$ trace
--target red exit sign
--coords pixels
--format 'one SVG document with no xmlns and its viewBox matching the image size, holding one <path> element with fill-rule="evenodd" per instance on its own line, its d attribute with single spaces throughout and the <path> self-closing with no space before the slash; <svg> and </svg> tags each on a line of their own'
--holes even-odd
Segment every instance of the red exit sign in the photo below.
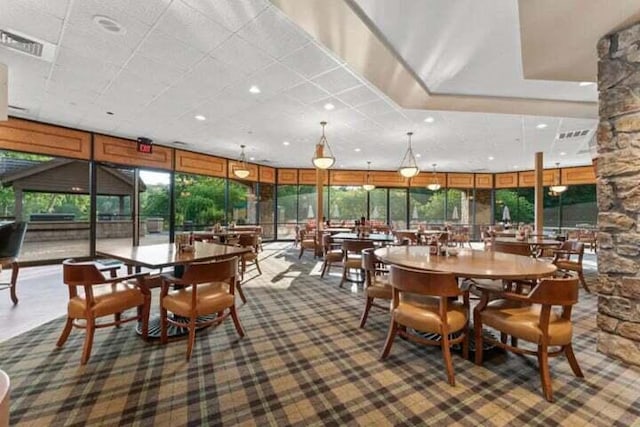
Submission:
<svg viewBox="0 0 640 427">
<path fill-rule="evenodd" d="M 150 154 L 152 153 L 152 142 L 149 140 L 145 139 L 143 140 L 138 140 L 137 145 L 137 151 L 141 153 Z"/>
</svg>

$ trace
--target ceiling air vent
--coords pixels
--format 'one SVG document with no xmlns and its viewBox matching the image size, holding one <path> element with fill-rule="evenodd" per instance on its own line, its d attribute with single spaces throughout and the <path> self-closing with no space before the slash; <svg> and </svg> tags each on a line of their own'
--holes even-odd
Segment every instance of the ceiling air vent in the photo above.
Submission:
<svg viewBox="0 0 640 427">
<path fill-rule="evenodd" d="M 556 139 L 563 140 L 582 137 L 587 135 L 590 131 L 589 129 L 585 129 L 583 130 L 578 130 L 559 133 Z"/>
<path fill-rule="evenodd" d="M 53 59 L 55 51 L 55 45 L 26 35 L 13 30 L 8 30 L 0 29 L 0 45 L 7 48 L 38 58 L 51 62 Z"/>
</svg>

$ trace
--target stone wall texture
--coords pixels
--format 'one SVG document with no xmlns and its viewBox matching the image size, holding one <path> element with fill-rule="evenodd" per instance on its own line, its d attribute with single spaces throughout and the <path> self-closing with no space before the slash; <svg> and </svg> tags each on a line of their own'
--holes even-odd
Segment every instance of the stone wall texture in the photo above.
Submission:
<svg viewBox="0 0 640 427">
<path fill-rule="evenodd" d="M 597 135 L 598 158 L 597 163 L 597 175 L 599 244 L 598 257 L 599 274 L 598 281 L 598 350 L 634 365 L 640 365 L 640 22 L 630 27 L 602 38 L 597 45 L 599 58 L 598 69 L 599 111 L 600 120 Z"/>
</svg>

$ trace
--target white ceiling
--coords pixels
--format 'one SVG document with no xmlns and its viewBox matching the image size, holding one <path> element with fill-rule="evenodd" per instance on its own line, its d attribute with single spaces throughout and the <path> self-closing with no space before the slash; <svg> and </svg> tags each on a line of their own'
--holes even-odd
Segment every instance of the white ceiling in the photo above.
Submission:
<svg viewBox="0 0 640 427">
<path fill-rule="evenodd" d="M 423 170 L 437 162 L 439 171 L 499 171 L 533 168 L 534 152 L 544 151 L 546 167 L 559 161 L 564 166 L 589 164 L 591 159 L 588 145 L 596 125 L 596 120 L 461 112 L 433 112 L 402 109 L 345 65 L 342 61 L 312 39 L 266 0 L 0 0 L 0 29 L 12 30 L 58 45 L 53 64 L 1 47 L 0 62 L 9 65 L 9 104 L 29 109 L 22 113 L 10 109 L 11 115 L 132 138 L 147 136 L 162 144 L 183 141 L 186 149 L 237 158 L 240 144 L 247 144 L 247 154 L 260 163 L 283 167 L 311 167 L 310 159 L 319 136 L 321 120 L 328 120 L 327 135 L 340 167 L 364 169 L 369 159 L 374 169 L 396 169 L 406 149 L 406 131 L 414 131 L 414 147 Z M 400 6 L 416 40 L 439 40 L 435 45 L 423 44 L 429 62 L 415 68 L 437 83 L 436 90 L 500 94 L 508 88 L 518 97 L 560 97 L 571 100 L 593 99 L 596 89 L 572 86 L 566 90 L 558 86 L 572 83 L 518 81 L 516 73 L 521 70 L 518 48 L 517 10 L 511 2 L 485 0 L 461 4 L 482 3 L 496 14 L 492 21 L 480 10 L 468 13 L 465 27 L 453 23 L 462 18 L 456 2 L 408 2 Z M 95 14 L 113 18 L 127 30 L 124 34 L 109 34 L 92 21 Z M 556 140 L 558 132 L 589 129 L 589 135 L 565 141 Z M 437 19 L 421 7 L 436 3 Z M 375 9 L 377 1 L 361 0 L 361 6 Z M 459 50 L 472 41 L 476 53 Z M 252 95 L 248 89 L 255 84 L 262 92 Z M 328 102 L 336 107 L 330 112 L 323 108 Z M 204 115 L 208 120 L 196 121 L 194 115 Z M 397 15 L 393 10 L 386 10 L 390 19 Z M 416 7 L 415 13 L 406 13 L 409 6 Z M 540 122 L 548 126 L 544 129 L 535 128 Z M 501 43 L 501 36 L 514 38 Z M 433 116 L 432 124 L 423 120 Z M 393 31 L 385 36 L 392 41 Z M 434 25 L 441 20 L 448 25 Z"/>
</svg>

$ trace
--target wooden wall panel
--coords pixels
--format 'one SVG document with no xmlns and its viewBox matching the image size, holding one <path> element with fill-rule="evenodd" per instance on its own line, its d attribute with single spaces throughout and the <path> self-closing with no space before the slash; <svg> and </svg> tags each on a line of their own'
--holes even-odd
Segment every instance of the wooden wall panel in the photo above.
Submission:
<svg viewBox="0 0 640 427">
<path fill-rule="evenodd" d="M 380 187 L 407 187 L 409 179 L 405 178 L 395 171 L 372 171 L 370 174 L 370 183 Z"/>
<path fill-rule="evenodd" d="M 492 189 L 493 187 L 493 174 L 475 174 L 475 186 L 476 188 L 485 189 Z"/>
<path fill-rule="evenodd" d="M 222 158 L 212 156 L 204 154 L 190 152 L 188 151 L 176 150 L 176 171 L 180 172 L 219 177 L 226 178 L 227 174 L 227 160 Z"/>
<path fill-rule="evenodd" d="M 452 188 L 474 188 L 474 174 L 470 173 L 447 173 L 447 187 Z"/>
<path fill-rule="evenodd" d="M 535 171 L 524 171 L 518 173 L 518 187 L 535 187 Z M 556 179 L 557 169 L 547 169 L 543 171 L 543 185 L 546 186 L 553 185 Z"/>
<path fill-rule="evenodd" d="M 433 182 L 433 172 L 425 172 L 420 173 L 415 177 L 411 179 L 411 187 L 425 187 L 429 184 Z M 436 177 L 438 181 L 442 187 L 446 187 L 447 179 L 447 173 L 436 173 Z"/>
<path fill-rule="evenodd" d="M 316 185 L 316 169 L 298 169 L 298 176 L 299 184 L 304 185 Z M 329 180 L 329 174 L 325 172 L 324 184 L 328 186 Z"/>
<path fill-rule="evenodd" d="M 7 121 L 0 123 L 0 148 L 10 150 L 87 160 L 90 158 L 91 146 L 91 138 L 90 133 L 12 118 Z"/>
<path fill-rule="evenodd" d="M 250 181 L 257 182 L 259 177 L 258 170 L 258 165 L 249 163 L 246 163 L 247 167 L 250 172 L 249 177 L 241 179 L 245 181 Z M 228 167 L 227 165 L 228 177 L 231 179 L 240 180 L 233 173 L 235 168 L 241 164 L 234 160 L 228 160 Z"/>
<path fill-rule="evenodd" d="M 173 150 L 166 147 L 154 145 L 152 154 L 138 153 L 136 141 L 113 137 L 102 135 L 95 135 L 94 140 L 94 156 L 96 160 L 118 164 L 133 166 L 138 166 L 169 170 L 172 170 L 172 156 Z"/>
<path fill-rule="evenodd" d="M 593 166 L 582 166 L 584 167 L 563 168 L 561 172 L 562 172 L 562 183 L 568 185 L 592 184 L 596 184 L 596 177 L 595 170 Z"/>
<path fill-rule="evenodd" d="M 357 171 L 335 170 L 330 170 L 330 184 L 337 186 L 352 186 L 363 185 L 365 182 L 366 171 Z"/>
<path fill-rule="evenodd" d="M 298 184 L 298 169 L 277 169 L 278 177 L 278 184 L 291 185 Z"/>
<path fill-rule="evenodd" d="M 508 173 L 501 173 L 495 174 L 495 188 L 517 188 L 518 184 L 518 172 L 510 172 Z"/>
<path fill-rule="evenodd" d="M 276 180 L 276 178 L 275 180 L 276 174 L 275 169 L 271 167 L 263 166 L 259 165 L 259 170 L 260 182 L 269 183 L 275 184 Z"/>
</svg>

